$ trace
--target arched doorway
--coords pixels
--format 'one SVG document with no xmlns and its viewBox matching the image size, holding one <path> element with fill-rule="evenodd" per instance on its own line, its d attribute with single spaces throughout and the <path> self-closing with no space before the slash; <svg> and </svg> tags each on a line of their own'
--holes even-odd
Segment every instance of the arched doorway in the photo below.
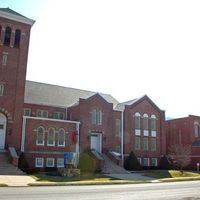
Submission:
<svg viewBox="0 0 200 200">
<path fill-rule="evenodd" d="M 1 113 L 0 114 L 0 149 L 4 149 L 5 148 L 5 144 L 6 130 L 7 120 L 6 116 Z"/>
</svg>

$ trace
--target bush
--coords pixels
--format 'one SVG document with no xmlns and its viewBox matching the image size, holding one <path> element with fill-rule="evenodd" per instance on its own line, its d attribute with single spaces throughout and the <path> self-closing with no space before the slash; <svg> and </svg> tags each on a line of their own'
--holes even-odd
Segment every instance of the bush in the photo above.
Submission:
<svg viewBox="0 0 200 200">
<path fill-rule="evenodd" d="M 130 170 L 141 170 L 142 168 L 138 160 L 133 152 L 131 152 L 127 158 L 125 162 L 125 166 L 124 164 L 125 169 Z"/>
<path fill-rule="evenodd" d="M 21 153 L 21 154 L 18 161 L 18 166 L 22 171 L 27 172 L 29 169 L 29 165 L 27 161 L 24 153 Z"/>
<path fill-rule="evenodd" d="M 87 172 L 94 173 L 97 169 L 97 164 L 95 160 L 96 159 L 94 159 L 87 153 L 81 153 L 80 155 L 78 167 L 81 171 L 82 172 Z"/>
<path fill-rule="evenodd" d="M 165 154 L 164 156 L 162 156 L 160 160 L 160 164 L 159 168 L 162 169 L 169 169 L 167 170 L 172 169 L 172 166 L 169 161 L 167 157 L 166 156 Z"/>
</svg>

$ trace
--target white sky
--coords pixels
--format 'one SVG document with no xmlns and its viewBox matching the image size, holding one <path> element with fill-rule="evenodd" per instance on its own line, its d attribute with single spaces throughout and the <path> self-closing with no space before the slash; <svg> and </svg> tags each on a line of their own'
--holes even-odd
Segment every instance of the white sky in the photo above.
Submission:
<svg viewBox="0 0 200 200">
<path fill-rule="evenodd" d="M 165 1 L 161 0 L 154 1 L 112 0 L 58 0 L 55 5 L 55 1 L 48 1 L 36 15 L 35 20 L 37 20 L 32 29 L 27 76 L 27 79 L 100 92 L 112 94 L 120 102 L 129 100 L 142 95 L 147 94 L 161 109 L 166 110 L 166 116 L 171 117 L 181 117 L 189 114 L 200 115 L 200 92 L 199 88 L 200 74 L 199 70 L 200 62 L 200 1 L 169 0 Z"/>
</svg>

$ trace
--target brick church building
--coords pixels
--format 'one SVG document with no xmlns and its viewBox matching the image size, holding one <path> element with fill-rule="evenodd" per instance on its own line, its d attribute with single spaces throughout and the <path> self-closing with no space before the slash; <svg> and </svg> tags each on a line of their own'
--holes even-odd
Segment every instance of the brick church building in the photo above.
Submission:
<svg viewBox="0 0 200 200">
<path fill-rule="evenodd" d="M 181 142 L 192 144 L 192 151 L 194 158 L 193 165 L 200 161 L 199 158 L 200 153 L 198 149 L 200 133 L 200 122 L 199 117 L 191 116 L 179 123 L 178 119 L 174 121 L 165 121 L 165 113 L 146 95 L 136 99 L 121 103 L 109 94 L 97 93 L 90 91 L 83 90 L 36 82 L 26 80 L 26 74 L 30 31 L 34 21 L 8 8 L 1 8 L 0 11 L 0 117 L 0 150 L 5 150 L 9 151 L 16 165 L 21 154 L 25 155 L 31 169 L 32 168 L 59 167 L 64 167 L 64 154 L 67 152 L 75 152 L 78 156 L 80 152 L 92 149 L 100 153 L 109 154 L 115 158 L 117 157 L 121 164 L 129 153 L 133 150 L 142 166 L 158 166 L 160 158 L 167 153 L 169 145 L 179 142 L 179 129 L 182 131 Z M 193 127 L 193 123 L 198 126 Z"/>
</svg>

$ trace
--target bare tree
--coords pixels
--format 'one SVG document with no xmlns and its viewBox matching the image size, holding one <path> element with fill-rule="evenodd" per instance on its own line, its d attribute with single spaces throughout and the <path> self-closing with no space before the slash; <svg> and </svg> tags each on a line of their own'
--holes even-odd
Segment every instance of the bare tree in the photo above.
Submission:
<svg viewBox="0 0 200 200">
<path fill-rule="evenodd" d="M 169 149 L 169 153 L 170 151 L 169 157 L 172 161 L 173 165 L 175 165 L 180 169 L 181 173 L 183 173 L 183 169 L 189 165 L 191 161 L 191 149 L 189 145 L 185 146 L 184 146 L 180 144 L 179 145 L 175 145 L 170 147 Z"/>
</svg>

